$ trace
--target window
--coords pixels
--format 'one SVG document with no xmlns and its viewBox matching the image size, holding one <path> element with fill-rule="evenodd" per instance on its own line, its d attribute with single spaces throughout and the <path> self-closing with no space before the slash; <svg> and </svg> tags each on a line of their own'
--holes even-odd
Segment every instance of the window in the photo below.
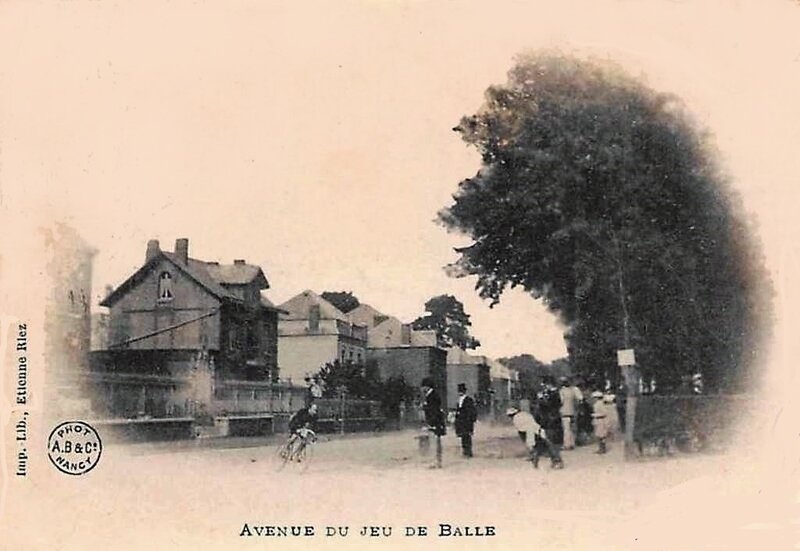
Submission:
<svg viewBox="0 0 800 551">
<path fill-rule="evenodd" d="M 229 336 L 228 342 L 230 350 L 238 350 L 241 346 L 240 334 L 241 332 L 239 327 L 234 326 L 229 329 L 228 337 Z"/>
<path fill-rule="evenodd" d="M 158 300 L 161 302 L 170 301 L 173 299 L 172 278 L 169 272 L 164 272 L 159 275 L 158 290 Z"/>
</svg>

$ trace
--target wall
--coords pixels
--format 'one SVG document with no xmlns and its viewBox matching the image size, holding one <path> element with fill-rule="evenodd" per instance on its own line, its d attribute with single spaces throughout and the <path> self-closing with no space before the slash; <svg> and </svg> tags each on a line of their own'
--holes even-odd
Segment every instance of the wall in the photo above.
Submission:
<svg viewBox="0 0 800 551">
<path fill-rule="evenodd" d="M 278 341 L 278 367 L 281 379 L 290 379 L 296 383 L 302 382 L 305 376 L 317 373 L 322 366 L 337 359 L 339 352 L 338 335 L 301 335 L 297 336 L 279 336 Z"/>
<path fill-rule="evenodd" d="M 356 363 L 363 363 L 366 359 L 366 350 L 365 341 L 351 337 L 338 336 L 338 358 L 343 362 L 350 361 Z"/>
<path fill-rule="evenodd" d="M 415 387 L 419 387 L 423 378 L 429 376 L 433 377 L 441 393 L 445 392 L 447 375 L 445 367 L 446 363 L 446 351 L 433 347 L 398 347 L 394 348 L 370 348 L 367 352 L 368 361 L 376 361 L 379 369 L 380 377 L 384 379 L 402 376 L 407 384 Z"/>
<path fill-rule="evenodd" d="M 471 396 L 475 397 L 478 402 L 484 409 L 488 404 L 488 391 L 490 387 L 489 370 L 489 366 L 485 364 L 447 364 L 447 404 L 449 409 L 456 409 L 458 401 L 457 384 L 462 383 L 467 384 L 467 393 Z"/>
<path fill-rule="evenodd" d="M 221 339 L 222 344 L 218 365 L 218 374 L 224 378 L 268 381 L 272 375 L 272 380 L 277 379 L 277 313 L 264 309 L 259 306 L 255 308 L 242 305 L 226 304 L 222 310 Z"/>
</svg>

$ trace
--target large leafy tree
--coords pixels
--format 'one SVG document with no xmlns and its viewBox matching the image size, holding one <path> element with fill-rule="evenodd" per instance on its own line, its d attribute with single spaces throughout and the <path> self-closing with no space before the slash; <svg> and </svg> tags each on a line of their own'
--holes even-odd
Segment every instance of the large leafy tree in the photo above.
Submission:
<svg viewBox="0 0 800 551">
<path fill-rule="evenodd" d="M 505 288 L 520 286 L 544 302 L 568 324 L 567 339 L 571 365 L 590 379 L 614 378 L 615 349 L 632 346 L 646 378 L 656 376 L 660 390 L 671 389 L 685 374 L 702 371 L 709 391 L 741 380 L 761 341 L 757 332 L 767 318 L 769 297 L 762 263 L 736 199 L 717 164 L 707 135 L 698 131 L 676 97 L 652 91 L 611 64 L 584 61 L 552 54 L 535 54 L 519 58 L 505 85 L 489 87 L 483 107 L 474 115 L 463 118 L 455 130 L 482 155 L 482 169 L 473 177 L 462 181 L 451 205 L 439 214 L 445 227 L 470 235 L 474 243 L 458 250 L 460 257 L 450 268 L 455 275 L 476 275 L 479 294 L 496 304 Z"/>
<path fill-rule="evenodd" d="M 470 334 L 469 330 L 471 326 L 470 315 L 465 312 L 463 304 L 452 295 L 438 295 L 427 301 L 424 306 L 427 313 L 412 322 L 412 328 L 419 330 L 432 330 L 436 332 L 438 344 L 445 347 L 457 346 L 463 349 L 473 349 L 480 346 L 480 342 Z"/>
</svg>

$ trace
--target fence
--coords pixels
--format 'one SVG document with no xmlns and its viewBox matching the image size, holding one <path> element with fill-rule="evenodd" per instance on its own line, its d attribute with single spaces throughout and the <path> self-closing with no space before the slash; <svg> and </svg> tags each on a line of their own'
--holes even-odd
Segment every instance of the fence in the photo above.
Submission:
<svg viewBox="0 0 800 551">
<path fill-rule="evenodd" d="M 196 414 L 196 405 L 191 395 L 191 384 L 189 379 L 176 377 L 122 373 L 87 373 L 75 383 L 82 387 L 90 402 L 92 414 L 100 418 L 118 418 L 123 419 L 147 417 L 164 418 L 191 416 Z"/>
<path fill-rule="evenodd" d="M 216 382 L 214 391 L 213 410 L 219 414 L 244 414 L 265 413 L 290 414 L 305 406 L 307 388 L 284 383 L 228 380 Z"/>
</svg>

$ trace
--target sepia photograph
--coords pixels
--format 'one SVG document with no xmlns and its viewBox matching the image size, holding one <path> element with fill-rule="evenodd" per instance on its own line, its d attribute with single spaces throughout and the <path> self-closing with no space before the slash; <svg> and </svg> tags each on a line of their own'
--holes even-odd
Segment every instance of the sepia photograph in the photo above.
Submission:
<svg viewBox="0 0 800 551">
<path fill-rule="evenodd" d="M 233 2 L 173 1 L 122 2 L 5 0 L 0 9 L 0 550 L 508 548 L 606 550 L 800 549 L 800 410 L 797 403 L 799 224 L 800 2 L 789 0 L 539 0 L 528 2 L 377 0 Z"/>
</svg>

